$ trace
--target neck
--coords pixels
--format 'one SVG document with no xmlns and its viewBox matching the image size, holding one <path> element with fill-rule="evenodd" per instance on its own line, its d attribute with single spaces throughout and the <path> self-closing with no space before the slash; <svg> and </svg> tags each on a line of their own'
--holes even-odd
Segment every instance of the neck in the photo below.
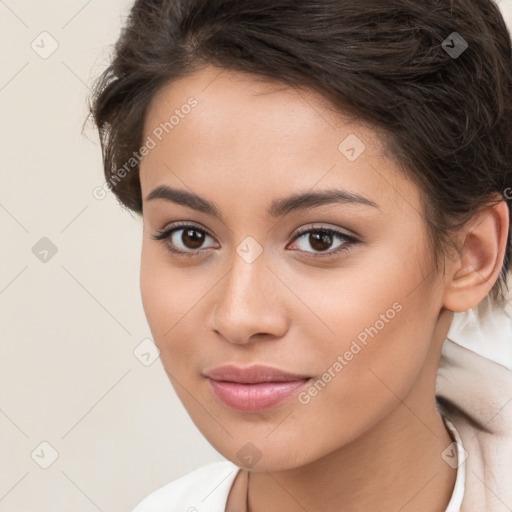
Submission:
<svg viewBox="0 0 512 512">
<path fill-rule="evenodd" d="M 249 512 L 275 512 L 280 511 L 299 512 L 321 510 L 325 512 L 338 512 L 358 510 L 378 510 L 382 512 L 418 512 L 437 512 L 445 510 L 452 494 L 457 472 L 441 458 L 441 454 L 452 441 L 435 406 L 435 383 L 441 348 L 451 321 L 452 313 L 442 310 L 435 336 L 439 342 L 433 344 L 433 351 L 414 386 L 406 397 L 397 397 L 397 406 L 379 423 L 354 441 L 327 455 L 306 465 L 288 470 L 273 472 L 253 472 L 249 473 L 248 494 Z"/>
</svg>

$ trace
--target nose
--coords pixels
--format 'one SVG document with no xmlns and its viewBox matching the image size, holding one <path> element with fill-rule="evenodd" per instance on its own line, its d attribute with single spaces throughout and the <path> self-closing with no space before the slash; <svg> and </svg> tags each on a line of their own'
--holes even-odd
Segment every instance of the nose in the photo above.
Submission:
<svg viewBox="0 0 512 512">
<path fill-rule="evenodd" d="M 287 329 L 287 321 L 286 308 L 284 302 L 286 289 L 268 265 L 263 252 L 254 262 L 248 263 L 237 254 L 233 257 L 231 269 L 217 287 L 210 323 L 210 328 L 227 341 L 234 344 L 248 344 L 256 338 L 266 337 L 270 339 L 282 337 Z"/>
</svg>

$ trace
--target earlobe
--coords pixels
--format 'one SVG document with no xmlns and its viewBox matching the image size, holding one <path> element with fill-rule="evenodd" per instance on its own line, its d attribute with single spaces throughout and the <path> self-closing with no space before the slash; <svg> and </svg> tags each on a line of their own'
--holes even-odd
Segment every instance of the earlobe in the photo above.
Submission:
<svg viewBox="0 0 512 512">
<path fill-rule="evenodd" d="M 446 261 L 446 280 L 443 303 L 446 308 L 454 312 L 466 311 L 475 307 L 491 290 L 499 276 L 503 263 L 509 229 L 509 210 L 506 202 L 502 200 L 497 205 L 484 207 L 461 229 L 460 238 L 463 243 L 459 260 Z"/>
</svg>

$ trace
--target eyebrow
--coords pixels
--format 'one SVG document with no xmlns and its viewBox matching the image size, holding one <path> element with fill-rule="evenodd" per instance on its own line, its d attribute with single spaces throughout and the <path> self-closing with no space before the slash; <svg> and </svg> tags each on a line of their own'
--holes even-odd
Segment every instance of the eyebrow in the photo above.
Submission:
<svg viewBox="0 0 512 512">
<path fill-rule="evenodd" d="M 293 211 L 297 211 L 334 203 L 351 204 L 362 204 L 380 209 L 377 203 L 368 198 L 346 190 L 333 188 L 321 191 L 297 193 L 285 198 L 277 199 L 273 201 L 267 211 L 273 217 L 278 217 L 283 216 Z M 144 201 L 162 200 L 173 202 L 216 217 L 222 220 L 222 216 L 215 204 L 191 192 L 172 188 L 166 185 L 160 185 L 150 192 Z"/>
</svg>

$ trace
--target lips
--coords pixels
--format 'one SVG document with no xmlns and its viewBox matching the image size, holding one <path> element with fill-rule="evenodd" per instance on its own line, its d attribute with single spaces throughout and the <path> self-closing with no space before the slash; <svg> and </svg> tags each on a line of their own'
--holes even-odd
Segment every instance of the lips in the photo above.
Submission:
<svg viewBox="0 0 512 512">
<path fill-rule="evenodd" d="M 272 367 L 261 365 L 255 365 L 244 368 L 231 365 L 224 365 L 205 372 L 205 375 L 215 380 L 245 383 L 278 382 L 295 381 L 309 378 L 309 376 L 305 375 L 291 373 Z"/>
<path fill-rule="evenodd" d="M 208 379 L 212 391 L 219 400 L 230 408 L 240 412 L 259 412 L 278 405 L 295 394 L 309 382 L 310 377 L 302 374 L 291 373 L 272 367 L 261 365 L 255 365 L 244 368 L 231 365 L 225 365 L 205 372 L 204 374 Z"/>
</svg>

